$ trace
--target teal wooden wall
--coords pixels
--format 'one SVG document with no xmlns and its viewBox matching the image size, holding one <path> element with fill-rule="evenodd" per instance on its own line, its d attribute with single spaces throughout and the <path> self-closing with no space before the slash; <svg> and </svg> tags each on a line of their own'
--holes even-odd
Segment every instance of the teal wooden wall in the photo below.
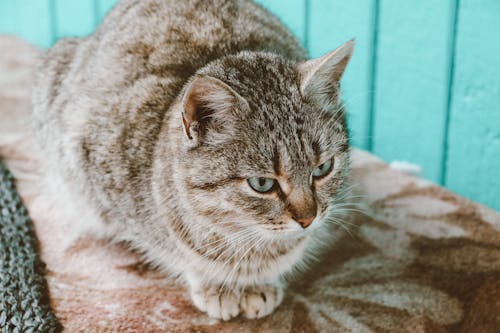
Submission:
<svg viewBox="0 0 500 333">
<path fill-rule="evenodd" d="M 262 4 L 280 17 L 300 39 L 308 49 L 312 57 L 320 56 L 355 36 L 357 44 L 355 54 L 343 80 L 345 100 L 348 106 L 352 140 L 356 146 L 369 150 L 387 160 L 404 160 L 423 166 L 425 177 L 461 194 L 500 210 L 500 0 L 259 0 Z M 0 33 L 12 33 L 22 36 L 40 46 L 49 48 L 59 37 L 90 34 L 116 0 L 0 0 Z"/>
</svg>

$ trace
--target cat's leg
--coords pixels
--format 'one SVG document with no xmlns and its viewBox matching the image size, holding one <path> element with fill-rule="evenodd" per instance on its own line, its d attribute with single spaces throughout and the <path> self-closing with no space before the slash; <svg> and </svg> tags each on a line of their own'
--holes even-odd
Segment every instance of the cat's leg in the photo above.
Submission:
<svg viewBox="0 0 500 333">
<path fill-rule="evenodd" d="M 200 310 L 207 313 L 211 317 L 226 320 L 228 320 L 239 315 L 240 313 L 239 298 L 239 294 L 231 290 L 217 285 L 205 284 L 194 275 L 190 274 L 187 279 L 189 284 L 190 294 L 192 300 L 195 306 Z"/>
<path fill-rule="evenodd" d="M 239 315 L 240 314 L 239 299 L 239 295 L 232 291 L 227 289 L 221 289 L 220 287 L 212 286 L 208 286 L 191 290 L 191 297 L 193 302 L 197 308 L 206 313 L 211 317 L 225 320 L 229 320 Z"/>
<path fill-rule="evenodd" d="M 194 305 L 202 311 L 207 313 L 210 317 L 228 320 L 237 316 L 241 313 L 247 318 L 251 319 L 264 317 L 270 314 L 280 305 L 283 300 L 285 287 L 282 282 L 269 283 L 250 287 L 240 288 L 230 288 L 216 284 L 205 283 L 194 274 L 188 274 L 187 279 L 189 286 L 190 295 Z"/>
<path fill-rule="evenodd" d="M 242 314 L 247 318 L 251 319 L 264 317 L 270 314 L 280 305 L 283 300 L 284 294 L 284 288 L 281 283 L 277 282 L 278 283 L 260 285 L 252 287 L 246 288 L 240 296 L 240 309 Z"/>
<path fill-rule="evenodd" d="M 284 295 L 284 285 L 280 282 L 270 283 L 244 288 L 241 290 L 234 290 L 222 287 L 219 285 L 205 285 L 191 275 L 188 279 L 190 287 L 190 295 L 195 306 L 202 311 L 207 313 L 210 317 L 228 320 L 239 315 L 241 313 L 247 318 L 251 319 L 264 317 L 272 313 L 282 302 Z"/>
</svg>

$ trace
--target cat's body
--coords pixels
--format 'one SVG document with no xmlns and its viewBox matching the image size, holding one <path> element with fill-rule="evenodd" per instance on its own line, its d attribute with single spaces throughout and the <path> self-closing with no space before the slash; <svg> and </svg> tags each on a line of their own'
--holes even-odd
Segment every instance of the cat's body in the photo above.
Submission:
<svg viewBox="0 0 500 333">
<path fill-rule="evenodd" d="M 49 161 L 50 179 L 61 186 L 60 192 L 78 215 L 90 216 L 109 236 L 129 241 L 153 262 L 178 274 L 189 284 L 194 303 L 212 316 L 228 319 L 242 313 L 251 318 L 269 314 L 283 299 L 283 276 L 304 263 L 331 225 L 324 222 L 330 197 L 341 193 L 348 163 L 345 121 L 338 99 L 338 82 L 353 48 L 315 62 L 305 62 L 306 52 L 276 18 L 250 1 L 216 0 L 212 1 L 124 0 L 114 9 L 94 35 L 84 39 L 64 39 L 47 52 L 41 63 L 34 93 L 34 116 L 38 137 Z M 317 184 L 310 173 L 320 161 L 326 150 L 335 156 L 333 171 Z M 273 191 L 254 193 L 245 180 L 254 177 L 267 177 L 274 170 L 277 174 Z M 316 215 L 314 230 L 305 229 Z M 325 82 L 329 72 L 335 84 Z"/>
</svg>

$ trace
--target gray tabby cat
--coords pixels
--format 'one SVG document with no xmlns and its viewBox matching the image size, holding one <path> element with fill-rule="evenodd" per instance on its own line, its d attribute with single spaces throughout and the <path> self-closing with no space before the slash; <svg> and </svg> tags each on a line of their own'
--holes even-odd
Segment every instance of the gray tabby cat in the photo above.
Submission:
<svg viewBox="0 0 500 333">
<path fill-rule="evenodd" d="M 345 117 L 339 98 L 339 82 L 353 50 L 353 41 L 320 58 L 306 61 L 306 52 L 288 30 L 266 10 L 249 0 L 124 0 L 115 7 L 94 34 L 87 38 L 61 40 L 45 54 L 40 64 L 34 95 L 34 115 L 37 136 L 48 161 L 48 179 L 57 189 L 56 194 L 74 214 L 76 220 L 95 221 L 105 235 L 127 241 L 145 254 L 147 259 L 176 274 L 187 283 L 194 305 L 211 316 L 227 320 L 240 314 L 252 319 L 268 315 L 282 302 L 286 277 L 320 255 L 320 244 L 331 243 L 337 204 L 345 195 L 349 148 Z"/>
</svg>

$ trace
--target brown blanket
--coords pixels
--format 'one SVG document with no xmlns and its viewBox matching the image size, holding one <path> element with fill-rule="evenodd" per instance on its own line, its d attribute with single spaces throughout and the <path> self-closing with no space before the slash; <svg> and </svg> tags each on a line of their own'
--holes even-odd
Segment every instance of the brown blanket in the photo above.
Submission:
<svg viewBox="0 0 500 333">
<path fill-rule="evenodd" d="M 33 218 L 41 244 L 41 255 L 47 266 L 52 305 L 66 332 L 378 332 L 463 332 L 500 333 L 500 214 L 458 196 L 435 185 L 393 169 L 366 152 L 353 151 L 354 175 L 363 198 L 366 213 L 351 217 L 350 228 L 322 262 L 309 274 L 294 282 L 284 302 L 275 313 L 264 319 L 251 321 L 239 319 L 224 323 L 211 319 L 193 307 L 185 290 L 162 273 L 143 264 L 138 256 L 119 244 L 115 244 L 86 235 L 75 235 L 57 206 L 51 209 L 38 181 L 40 166 L 43 160 L 26 125 L 30 109 L 29 98 L 32 67 L 38 51 L 14 38 L 0 36 L 0 154 L 17 178 L 19 190 Z"/>
</svg>

